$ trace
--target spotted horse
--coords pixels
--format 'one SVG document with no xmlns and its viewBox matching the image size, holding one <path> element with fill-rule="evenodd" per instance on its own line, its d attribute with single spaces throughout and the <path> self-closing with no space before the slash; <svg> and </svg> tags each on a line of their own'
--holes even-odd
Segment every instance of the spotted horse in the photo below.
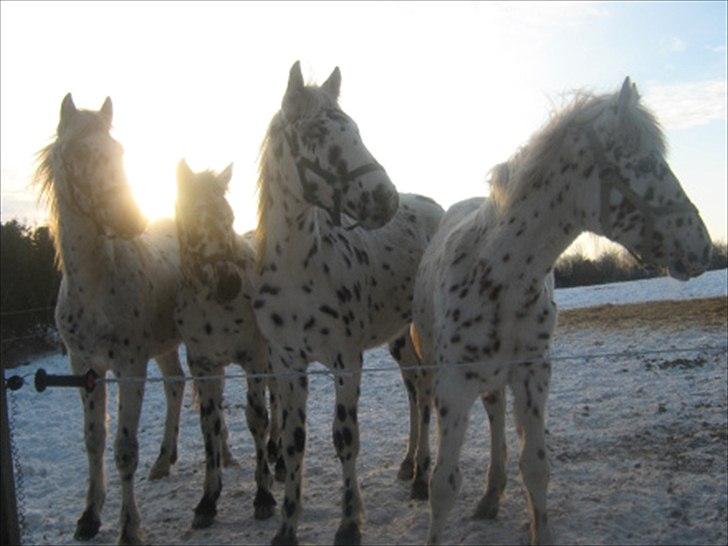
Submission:
<svg viewBox="0 0 728 546">
<path fill-rule="evenodd" d="M 386 173 L 364 145 L 356 124 L 337 104 L 341 79 L 338 67 L 321 86 L 304 85 L 298 61 L 292 66 L 281 109 L 272 119 L 261 150 L 259 186 L 258 260 L 260 273 L 253 307 L 261 330 L 269 343 L 270 363 L 275 374 L 289 374 L 279 381 L 282 412 L 282 447 L 287 472 L 280 527 L 272 542 L 276 544 L 295 544 L 297 526 L 302 507 L 301 490 L 302 468 L 306 438 L 307 365 L 317 360 L 334 372 L 336 405 L 333 422 L 333 441 L 343 472 L 342 520 L 334 538 L 337 544 L 360 544 L 363 509 L 356 469 L 359 441 L 357 414 L 362 365 L 362 351 L 398 337 L 408 330 L 415 273 L 423 252 L 444 211 L 428 197 L 398 193 Z"/>
<path fill-rule="evenodd" d="M 183 160 L 178 166 L 177 177 L 178 187 L 176 216 L 182 271 L 182 281 L 177 299 L 175 319 L 187 348 L 188 363 L 200 398 L 201 428 L 205 445 L 206 467 L 203 497 L 196 508 L 192 526 L 197 529 L 211 525 L 216 514 L 216 504 L 222 489 L 221 462 L 224 458 L 226 428 L 222 408 L 223 381 L 224 367 L 234 361 L 248 374 L 266 374 L 269 370 L 266 344 L 258 329 L 251 306 L 252 285 L 256 262 L 253 233 L 240 236 L 233 229 L 234 216 L 225 196 L 232 173 L 232 165 L 218 174 L 209 170 L 194 174 Z M 276 502 L 271 492 L 272 477 L 268 466 L 267 453 L 278 459 L 278 419 L 269 420 L 265 399 L 266 385 L 269 389 L 272 414 L 277 415 L 277 401 L 275 381 L 271 378 L 247 377 L 246 417 L 249 429 L 254 440 L 256 455 L 254 514 L 255 519 L 266 519 L 273 515 Z M 203 379 L 207 375 L 218 379 Z"/>
<path fill-rule="evenodd" d="M 50 207 L 49 223 L 55 246 L 56 261 L 62 274 L 55 315 L 58 330 L 68 351 L 73 372 L 80 375 L 91 369 L 103 378 L 110 369 L 119 380 L 118 423 L 114 445 L 114 458 L 121 480 L 120 543 L 137 543 L 141 541 L 140 518 L 134 495 L 134 477 L 138 462 L 137 433 L 148 362 L 154 356 L 164 377 L 184 376 L 177 353 L 180 336 L 174 322 L 173 313 L 180 272 L 178 245 L 173 222 L 161 222 L 148 227 L 134 200 L 123 167 L 122 146 L 110 136 L 113 104 L 108 97 L 99 111 L 78 110 L 69 94 L 63 99 L 56 139 L 38 154 L 39 163 L 33 180 Z M 98 383 L 92 392 L 81 391 L 84 419 L 84 437 L 88 460 L 89 477 L 85 510 L 78 521 L 74 537 L 78 540 L 89 540 L 98 534 L 106 493 L 104 455 L 106 436 L 106 389 L 104 383 Z M 184 382 L 164 382 L 167 405 L 163 440 L 159 456 L 149 473 L 152 480 L 165 476 L 176 459 L 180 412 Z"/>
<path fill-rule="evenodd" d="M 430 525 L 427 543 L 440 544 L 445 523 L 461 484 L 459 458 L 472 404 L 480 396 L 491 424 L 491 459 L 486 490 L 475 511 L 476 517 L 494 517 L 506 482 L 504 422 L 506 384 L 514 396 L 514 412 L 521 445 L 519 468 L 527 493 L 531 544 L 552 543 L 546 496 L 549 472 L 544 434 L 544 421 L 551 369 L 548 350 L 556 322 L 556 307 L 552 297 L 552 269 L 556 259 L 582 231 L 592 231 L 621 244 L 646 264 L 667 269 L 670 275 L 683 281 L 702 273 L 708 264 L 712 245 L 699 214 L 665 161 L 665 143 L 656 119 L 640 102 L 636 88 L 627 77 L 620 92 L 600 97 L 582 93 L 532 138 L 526 146 L 492 172 L 490 200 L 473 199 L 453 205 L 446 214 L 421 263 L 415 288 L 413 337 L 424 365 L 437 366 L 434 391 L 439 446 L 430 484 Z"/>
</svg>

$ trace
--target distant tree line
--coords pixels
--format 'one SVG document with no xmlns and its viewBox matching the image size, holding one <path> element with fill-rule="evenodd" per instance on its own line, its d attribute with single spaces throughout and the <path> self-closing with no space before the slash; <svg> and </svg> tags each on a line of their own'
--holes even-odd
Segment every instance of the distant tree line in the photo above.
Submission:
<svg viewBox="0 0 728 546">
<path fill-rule="evenodd" d="M 646 268 L 642 266 L 625 250 L 621 248 L 604 252 L 594 259 L 589 258 L 580 253 L 565 255 L 559 258 L 554 269 L 557 288 L 594 285 L 644 279 L 667 275 L 665 270 Z M 728 268 L 728 248 L 725 242 L 714 242 L 711 262 L 707 270 L 715 270 Z"/>
<path fill-rule="evenodd" d="M 48 333 L 55 328 L 53 312 L 61 276 L 54 266 L 54 250 L 48 228 L 44 226 L 32 228 L 13 219 L 0 225 L 1 240 L 0 255 L 0 299 L 2 315 L 0 336 L 3 365 L 11 365 L 22 355 L 54 347 Z M 649 271 L 641 267 L 624 251 L 611 250 L 592 260 L 581 254 L 562 255 L 555 267 L 556 287 L 582 286 L 647 278 L 664 275 L 662 271 Z M 728 267 L 728 256 L 726 242 L 715 244 L 710 269 L 723 269 Z M 30 308 L 38 311 L 27 312 Z"/>
<path fill-rule="evenodd" d="M 0 354 L 4 366 L 12 364 L 17 357 L 35 351 L 51 348 L 48 332 L 54 325 L 53 310 L 48 308 L 54 306 L 61 277 L 54 265 L 54 249 L 49 230 L 46 226 L 31 228 L 15 220 L 11 220 L 0 225 L 0 308 L 2 315 L 0 323 Z M 29 312 L 32 308 L 38 310 Z"/>
</svg>

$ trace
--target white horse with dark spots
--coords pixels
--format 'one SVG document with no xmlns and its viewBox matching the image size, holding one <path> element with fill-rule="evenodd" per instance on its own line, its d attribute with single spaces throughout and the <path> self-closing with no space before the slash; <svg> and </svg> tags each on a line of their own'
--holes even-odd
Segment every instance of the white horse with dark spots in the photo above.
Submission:
<svg viewBox="0 0 728 546">
<path fill-rule="evenodd" d="M 256 273 L 255 247 L 252 232 L 243 237 L 233 231 L 234 216 L 225 196 L 232 172 L 231 165 L 219 174 L 209 171 L 194 174 L 183 160 L 177 170 L 178 190 L 176 212 L 183 280 L 178 294 L 175 318 L 187 348 L 187 360 L 200 397 L 201 424 L 206 454 L 206 471 L 203 497 L 195 509 L 193 528 L 211 526 L 216 514 L 216 504 L 222 488 L 221 460 L 225 462 L 226 430 L 221 406 L 222 400 L 224 367 L 232 362 L 237 363 L 249 374 L 264 374 L 269 371 L 266 343 L 258 329 L 251 305 L 253 278 Z M 273 515 L 275 501 L 270 491 L 272 480 L 266 456 L 269 422 L 264 390 L 269 386 L 273 418 L 268 453 L 274 460 L 278 458 L 277 405 L 274 380 L 248 376 L 246 414 L 248 426 L 255 443 L 256 457 L 254 515 L 256 519 L 265 519 Z M 218 378 L 202 379 L 204 375 Z"/>
<path fill-rule="evenodd" d="M 112 104 L 108 97 L 100 111 L 77 110 L 69 93 L 63 100 L 56 140 L 40 152 L 35 182 L 50 205 L 50 228 L 53 235 L 57 260 L 63 275 L 56 308 L 56 324 L 69 353 L 72 371 L 77 375 L 93 369 L 101 378 L 111 369 L 119 380 L 118 426 L 114 446 L 115 462 L 121 479 L 122 495 L 120 522 L 120 543 L 140 543 L 140 518 L 134 496 L 134 476 L 138 462 L 137 432 L 149 358 L 154 356 L 165 378 L 183 376 L 177 352 L 180 337 L 174 323 L 173 313 L 180 272 L 178 247 L 174 224 L 170 221 L 158 223 L 145 230 L 146 223 L 134 202 L 124 171 L 121 145 L 111 137 Z M 81 391 L 84 414 L 84 434 L 89 466 L 89 477 L 86 509 L 77 524 L 75 539 L 88 541 L 98 533 L 106 491 L 104 465 L 106 430 L 106 386 L 99 382 L 91 392 Z M 165 382 L 167 414 L 161 452 L 150 473 L 151 480 L 167 475 L 177 456 L 177 437 L 184 382 Z"/>
<path fill-rule="evenodd" d="M 423 252 L 442 217 L 443 209 L 426 197 L 398 193 L 383 168 L 363 144 L 356 124 L 338 105 L 340 74 L 338 67 L 320 87 L 304 85 L 299 63 L 293 64 L 281 109 L 272 119 L 261 153 L 259 188 L 259 282 L 253 305 L 260 328 L 270 344 L 270 363 L 279 380 L 282 410 L 282 448 L 287 472 L 280 528 L 273 540 L 273 544 L 295 544 L 297 526 L 302 507 L 301 484 L 306 433 L 307 365 L 318 360 L 335 374 L 336 405 L 333 423 L 333 442 L 343 470 L 342 519 L 334 540 L 338 544 L 360 544 L 363 509 L 356 469 L 359 441 L 357 414 L 363 351 L 402 335 L 410 323 L 414 278 Z"/>
<path fill-rule="evenodd" d="M 547 517 L 546 491 L 550 475 L 543 428 L 550 377 L 549 346 L 556 322 L 556 307 L 552 299 L 552 268 L 556 259 L 582 231 L 592 231 L 621 244 L 645 263 L 666 268 L 673 277 L 684 280 L 702 273 L 708 264 L 712 246 L 701 217 L 665 161 L 665 143 L 656 120 L 640 103 L 636 88 L 627 78 L 620 92 L 604 96 L 578 95 L 574 103 L 557 115 L 506 163 L 493 169 L 490 200 L 471 200 L 455 204 L 446 214 L 421 263 L 416 282 L 414 306 L 414 338 L 424 365 L 437 366 L 434 389 L 439 445 L 430 485 L 431 517 L 428 544 L 438 543 L 461 483 L 459 459 L 472 403 L 481 396 L 491 424 L 491 458 L 486 490 L 475 511 L 475 517 L 495 517 L 506 481 L 505 468 L 506 448 L 504 432 L 505 386 L 509 385 L 514 397 L 514 411 L 521 443 L 519 467 L 527 493 L 531 543 L 544 544 L 553 541 Z"/>
</svg>

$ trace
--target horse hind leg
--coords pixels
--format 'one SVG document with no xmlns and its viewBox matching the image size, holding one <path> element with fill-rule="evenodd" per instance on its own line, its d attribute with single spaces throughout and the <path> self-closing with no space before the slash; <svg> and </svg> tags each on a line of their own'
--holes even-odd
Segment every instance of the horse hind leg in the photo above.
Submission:
<svg viewBox="0 0 728 546">
<path fill-rule="evenodd" d="M 419 425 L 419 413 L 417 405 L 417 391 L 416 386 L 418 379 L 417 370 L 411 368 L 419 364 L 417 357 L 413 350 L 408 330 L 389 344 L 389 352 L 401 368 L 401 373 L 406 389 L 409 403 L 410 425 L 407 450 L 404 458 L 400 465 L 397 477 L 401 480 L 410 480 L 414 477 L 415 459 L 417 448 Z"/>
<path fill-rule="evenodd" d="M 505 436 L 505 389 L 501 388 L 482 397 L 481 400 L 489 418 L 491 437 L 491 455 L 488 473 L 486 492 L 478 504 L 473 515 L 474 519 L 494 519 L 498 512 L 500 499 L 504 491 L 507 479 L 505 467 L 507 459 L 507 450 Z"/>
<path fill-rule="evenodd" d="M 257 489 L 254 501 L 254 517 L 259 520 L 268 519 L 273 515 L 276 502 L 270 490 L 272 483 L 272 477 L 269 470 L 266 449 L 266 439 L 269 423 L 269 419 L 265 403 L 265 382 L 260 378 L 247 378 L 248 387 L 246 411 L 246 415 L 248 426 L 255 443 L 256 463 L 255 478 Z"/>
<path fill-rule="evenodd" d="M 101 525 L 100 516 L 105 500 L 106 490 L 104 464 L 104 455 L 106 436 L 106 386 L 105 382 L 99 382 L 90 393 L 80 388 L 80 393 L 84 414 L 84 438 L 88 461 L 89 476 L 85 510 L 77 522 L 76 530 L 74 536 L 75 540 L 89 540 L 97 534 Z M 71 367 L 74 374 L 81 375 L 87 371 L 85 364 L 75 355 L 71 353 Z M 106 374 L 102 372 L 98 375 L 102 377 Z"/>
<path fill-rule="evenodd" d="M 166 400 L 166 416 L 163 440 L 158 457 L 151 469 L 149 475 L 149 480 L 156 480 L 169 475 L 170 469 L 177 459 L 177 447 L 181 409 L 184 393 L 184 374 L 176 348 L 155 358 L 165 380 L 164 385 Z"/>
<path fill-rule="evenodd" d="M 478 393 L 470 388 L 466 381 L 450 372 L 444 378 L 442 368 L 438 382 L 435 386 L 435 405 L 437 409 L 438 435 L 438 452 L 430 483 L 430 521 L 427 544 L 440 544 L 447 518 L 454 504 L 463 479 L 458 465 L 472 405 Z"/>
</svg>

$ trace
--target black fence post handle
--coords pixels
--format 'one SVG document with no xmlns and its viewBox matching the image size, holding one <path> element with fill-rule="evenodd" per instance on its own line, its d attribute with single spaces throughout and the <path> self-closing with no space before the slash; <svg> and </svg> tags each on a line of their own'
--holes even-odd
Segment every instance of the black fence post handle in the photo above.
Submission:
<svg viewBox="0 0 728 546">
<path fill-rule="evenodd" d="M 34 382 L 37 392 L 42 392 L 49 387 L 79 387 L 84 388 L 87 392 L 91 392 L 95 388 L 96 382 L 99 376 L 95 371 L 90 369 L 83 375 L 54 375 L 48 374 L 42 367 L 36 371 Z"/>
</svg>

